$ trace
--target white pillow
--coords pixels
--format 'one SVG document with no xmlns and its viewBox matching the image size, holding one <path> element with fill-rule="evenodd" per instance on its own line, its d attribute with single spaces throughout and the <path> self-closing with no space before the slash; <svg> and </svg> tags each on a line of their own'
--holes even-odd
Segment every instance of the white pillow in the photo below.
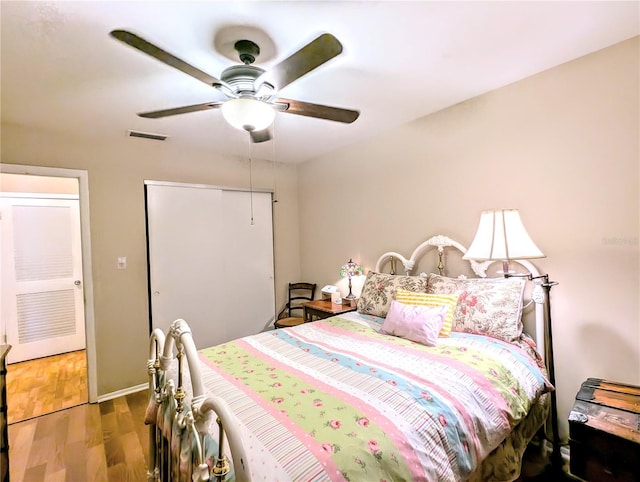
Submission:
<svg viewBox="0 0 640 482">
<path fill-rule="evenodd" d="M 435 346 L 441 329 L 450 306 L 426 306 L 408 305 L 392 300 L 390 306 L 387 316 L 381 327 L 381 332 L 392 335 L 404 338 L 429 346 Z"/>
</svg>

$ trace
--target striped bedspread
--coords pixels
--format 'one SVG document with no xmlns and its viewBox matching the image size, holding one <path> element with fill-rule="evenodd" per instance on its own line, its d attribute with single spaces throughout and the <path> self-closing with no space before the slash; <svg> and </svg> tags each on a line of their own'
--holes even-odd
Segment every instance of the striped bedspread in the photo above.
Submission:
<svg viewBox="0 0 640 482">
<path fill-rule="evenodd" d="M 308 481 L 333 480 L 364 481 L 395 481 L 408 480 L 447 481 L 464 480 L 476 469 L 481 460 L 503 440 L 545 390 L 545 379 L 535 361 L 517 346 L 482 336 L 455 333 L 449 338 L 440 338 L 437 347 L 428 347 L 403 339 L 378 333 L 382 319 L 351 313 L 295 327 L 266 332 L 200 351 L 204 381 L 211 392 L 225 399 L 236 414 L 245 437 L 254 479 L 270 481 L 283 480 Z"/>
</svg>

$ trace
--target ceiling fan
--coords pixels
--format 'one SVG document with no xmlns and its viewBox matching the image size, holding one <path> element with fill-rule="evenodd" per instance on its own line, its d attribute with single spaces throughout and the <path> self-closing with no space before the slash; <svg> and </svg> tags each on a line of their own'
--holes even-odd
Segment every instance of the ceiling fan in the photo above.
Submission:
<svg viewBox="0 0 640 482">
<path fill-rule="evenodd" d="M 232 126 L 248 131 L 253 142 L 263 142 L 271 139 L 269 128 L 275 116 L 275 111 L 347 123 L 353 123 L 359 116 L 358 111 L 278 97 L 278 91 L 341 53 L 342 45 L 332 34 L 324 33 L 267 71 L 253 65 L 260 52 L 259 46 L 250 40 L 238 40 L 234 46 L 242 64 L 231 66 L 222 71 L 219 79 L 204 72 L 133 33 L 119 29 L 109 32 L 112 37 L 130 46 L 215 88 L 225 96 L 224 100 L 141 113 L 137 115 L 146 118 L 158 118 L 211 109 L 221 109 L 224 117 Z"/>
</svg>

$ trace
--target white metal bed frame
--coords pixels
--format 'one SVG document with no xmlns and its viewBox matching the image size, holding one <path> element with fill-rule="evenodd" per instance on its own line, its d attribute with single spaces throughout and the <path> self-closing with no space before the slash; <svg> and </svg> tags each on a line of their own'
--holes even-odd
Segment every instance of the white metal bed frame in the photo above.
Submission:
<svg viewBox="0 0 640 482">
<path fill-rule="evenodd" d="M 177 404 L 176 414 L 178 425 L 183 429 L 193 431 L 198 441 L 196 458 L 193 469 L 193 481 L 224 480 L 231 468 L 224 452 L 224 439 L 228 440 L 236 480 L 240 482 L 251 481 L 251 475 L 246 449 L 233 414 L 222 399 L 206 392 L 203 384 L 197 351 L 190 328 L 184 320 L 178 319 L 171 326 L 166 335 L 159 329 L 154 329 L 150 337 L 149 356 L 147 367 L 149 378 L 149 390 L 158 406 L 168 397 L 174 396 Z M 464 246 L 444 235 L 436 235 L 419 245 L 408 259 L 398 252 L 386 252 L 378 259 L 375 270 L 380 273 L 387 263 L 391 263 L 391 271 L 394 275 L 396 259 L 402 263 L 405 274 L 410 275 L 418 261 L 426 251 L 433 248 L 437 249 L 439 260 L 437 268 L 444 275 L 444 249 L 455 248 L 463 254 L 467 251 Z M 149 467 L 147 475 L 149 481 L 170 480 L 171 470 L 166 463 L 170 458 L 168 443 L 154 423 L 149 426 Z M 544 312 L 545 292 L 536 281 L 530 298 L 535 305 L 535 340 L 540 354 L 545 357 L 545 316 Z M 218 452 L 216 462 L 210 470 L 206 463 L 202 438 L 207 432 L 214 414 L 218 425 Z M 185 394 L 182 373 L 182 360 L 185 355 L 187 359 L 193 392 L 189 411 L 184 410 Z M 161 387 L 162 374 L 168 370 L 174 359 L 178 360 L 177 384 L 171 379 Z M 471 268 L 478 277 L 485 278 L 487 270 L 493 261 L 480 263 L 470 260 Z M 533 264 L 525 260 L 516 261 L 535 277 L 540 274 Z"/>
</svg>

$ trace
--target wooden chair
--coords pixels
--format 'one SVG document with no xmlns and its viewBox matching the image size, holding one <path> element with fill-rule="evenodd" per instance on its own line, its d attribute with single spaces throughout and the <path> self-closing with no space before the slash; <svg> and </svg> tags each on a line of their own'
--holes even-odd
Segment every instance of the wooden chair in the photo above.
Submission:
<svg viewBox="0 0 640 482">
<path fill-rule="evenodd" d="M 304 309 L 302 305 L 305 302 L 314 300 L 316 287 L 316 284 L 301 282 L 288 283 L 288 301 L 283 309 L 278 315 L 274 324 L 275 328 L 281 328 L 297 326 L 305 323 L 304 314 Z"/>
</svg>

